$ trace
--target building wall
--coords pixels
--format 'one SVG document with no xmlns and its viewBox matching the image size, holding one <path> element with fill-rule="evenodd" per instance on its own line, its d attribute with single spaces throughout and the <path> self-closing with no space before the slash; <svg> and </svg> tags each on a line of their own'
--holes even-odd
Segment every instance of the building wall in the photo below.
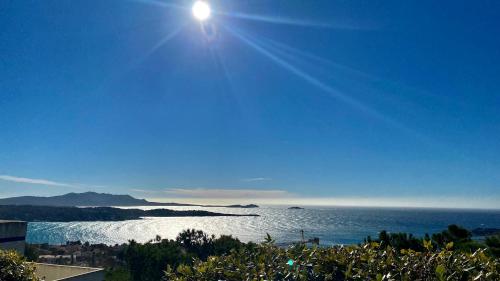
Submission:
<svg viewBox="0 0 500 281">
<path fill-rule="evenodd" d="M 20 254 L 24 254 L 25 244 L 25 240 L 27 228 L 27 223 L 20 221 L 0 221 L 0 249 L 5 250 L 17 250 Z"/>
</svg>

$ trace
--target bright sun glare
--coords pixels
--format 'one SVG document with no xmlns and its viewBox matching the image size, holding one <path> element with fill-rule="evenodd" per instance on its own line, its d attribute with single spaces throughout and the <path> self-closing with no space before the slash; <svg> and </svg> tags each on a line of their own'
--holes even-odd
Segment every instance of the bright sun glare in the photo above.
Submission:
<svg viewBox="0 0 500 281">
<path fill-rule="evenodd" d="M 192 11 L 193 15 L 197 20 L 202 21 L 206 20 L 210 17 L 211 11 L 210 7 L 208 3 L 204 1 L 197 1 L 193 4 L 192 8 Z"/>
</svg>

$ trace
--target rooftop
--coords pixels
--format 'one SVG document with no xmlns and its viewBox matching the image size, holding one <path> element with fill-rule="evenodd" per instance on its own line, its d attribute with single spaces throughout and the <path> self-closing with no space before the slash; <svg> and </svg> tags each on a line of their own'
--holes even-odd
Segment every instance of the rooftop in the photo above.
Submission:
<svg viewBox="0 0 500 281">
<path fill-rule="evenodd" d="M 1 220 L 0 218 L 0 223 L 25 223 L 25 221 L 15 220 Z"/>
<path fill-rule="evenodd" d="M 78 276 L 83 277 L 83 276 L 90 277 L 91 274 L 93 278 L 87 278 L 84 280 L 102 280 L 104 273 L 103 269 L 98 268 L 94 268 L 73 266 L 57 265 L 51 264 L 33 263 L 36 268 L 36 275 L 42 278 L 47 281 L 69 280 L 74 278 Z"/>
</svg>

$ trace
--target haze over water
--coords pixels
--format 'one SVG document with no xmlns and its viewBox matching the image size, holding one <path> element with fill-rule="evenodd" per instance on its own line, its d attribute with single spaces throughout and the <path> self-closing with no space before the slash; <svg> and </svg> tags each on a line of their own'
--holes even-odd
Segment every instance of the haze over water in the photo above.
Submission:
<svg viewBox="0 0 500 281">
<path fill-rule="evenodd" d="M 458 224 L 469 229 L 484 227 L 500 228 L 500 210 L 431 209 L 372 208 L 336 207 L 308 207 L 302 210 L 290 210 L 283 206 L 262 206 L 254 209 L 187 207 L 167 207 L 176 210 L 186 210 L 199 209 L 222 213 L 243 214 L 258 214 L 260 217 L 185 217 L 153 218 L 116 222 L 35 222 L 29 223 L 27 241 L 31 243 L 40 243 L 61 244 L 66 242 L 79 240 L 83 242 L 112 244 L 123 243 L 133 239 L 139 242 L 145 242 L 159 235 L 164 238 L 174 239 L 178 233 L 185 229 L 190 228 L 200 229 L 210 234 L 221 235 L 221 234 L 232 235 L 243 241 L 261 241 L 268 232 L 279 243 L 288 243 L 300 240 L 300 230 L 304 230 L 306 238 L 319 237 L 321 245 L 348 244 L 361 242 L 368 235 L 376 236 L 380 230 L 412 233 L 418 236 L 422 236 L 426 233 L 440 232 L 450 224 Z M 143 209 L 151 209 L 157 207 L 143 207 Z"/>
</svg>

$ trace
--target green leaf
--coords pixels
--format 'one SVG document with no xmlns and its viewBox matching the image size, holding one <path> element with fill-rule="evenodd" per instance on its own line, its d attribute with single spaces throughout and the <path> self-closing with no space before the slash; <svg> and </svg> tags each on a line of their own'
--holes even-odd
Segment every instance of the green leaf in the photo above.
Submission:
<svg viewBox="0 0 500 281">
<path fill-rule="evenodd" d="M 423 240 L 423 245 L 425 249 L 429 251 L 432 250 L 433 246 L 432 245 L 432 241 L 430 240 Z"/>
<path fill-rule="evenodd" d="M 447 280 L 445 279 L 446 267 L 441 264 L 437 266 L 435 272 L 437 277 L 439 281 L 443 281 Z"/>
</svg>

